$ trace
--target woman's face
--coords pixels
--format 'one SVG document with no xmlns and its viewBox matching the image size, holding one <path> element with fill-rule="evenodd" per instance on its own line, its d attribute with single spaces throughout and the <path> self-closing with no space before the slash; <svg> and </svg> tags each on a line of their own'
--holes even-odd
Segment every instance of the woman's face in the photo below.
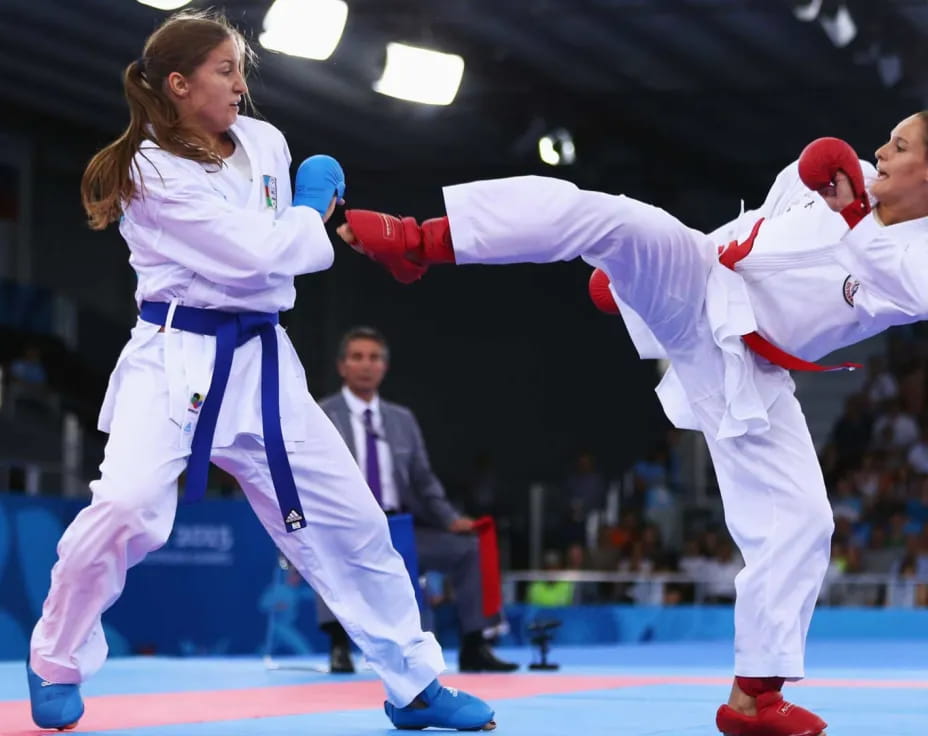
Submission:
<svg viewBox="0 0 928 736">
<path fill-rule="evenodd" d="M 240 104 L 248 89 L 243 75 L 241 54 L 237 44 L 230 38 L 212 50 L 200 66 L 187 78 L 175 72 L 168 77 L 168 84 L 181 117 L 210 135 L 219 135 L 227 131 L 236 121 Z"/>
<path fill-rule="evenodd" d="M 917 114 L 903 120 L 894 128 L 888 141 L 875 151 L 878 176 L 871 186 L 871 193 L 879 202 L 888 204 L 910 196 L 915 190 L 928 186 L 928 149 L 926 149 L 924 124 Z"/>
</svg>

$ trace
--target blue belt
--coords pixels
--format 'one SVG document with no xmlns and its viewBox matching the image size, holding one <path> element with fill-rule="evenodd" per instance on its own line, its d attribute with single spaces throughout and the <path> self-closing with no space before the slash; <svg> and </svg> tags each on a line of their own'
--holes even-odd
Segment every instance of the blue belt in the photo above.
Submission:
<svg viewBox="0 0 928 736">
<path fill-rule="evenodd" d="M 234 312 L 177 306 L 170 327 L 202 335 L 215 335 L 216 351 L 212 379 L 194 432 L 188 464 L 185 497 L 188 501 L 201 500 L 205 493 L 213 440 L 220 408 L 229 377 L 235 349 L 256 336 L 261 337 L 261 403 L 264 446 L 272 480 L 287 532 L 293 532 L 305 527 L 306 522 L 295 485 L 282 434 L 279 403 L 279 373 L 276 329 L 278 313 Z M 170 305 L 166 303 L 144 301 L 139 314 L 144 321 L 164 326 Z"/>
</svg>

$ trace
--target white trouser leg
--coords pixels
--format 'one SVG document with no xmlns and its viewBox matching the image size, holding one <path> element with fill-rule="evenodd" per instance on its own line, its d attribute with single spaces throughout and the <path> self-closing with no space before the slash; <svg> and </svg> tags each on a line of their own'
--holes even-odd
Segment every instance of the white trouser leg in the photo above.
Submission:
<svg viewBox="0 0 928 736">
<path fill-rule="evenodd" d="M 401 556 L 393 549 L 385 516 L 373 497 L 345 443 L 324 413 L 307 394 L 305 398 L 306 440 L 300 449 L 288 455 L 308 527 L 290 534 L 285 531 L 262 445 L 251 437 L 240 437 L 235 447 L 214 449 L 213 461 L 237 479 L 258 516 L 283 554 L 294 564 L 331 609 L 384 682 L 389 702 L 402 707 L 412 701 L 445 667 L 441 651 L 433 635 L 422 630 L 415 594 Z"/>
<path fill-rule="evenodd" d="M 459 264 L 545 263 L 580 258 L 606 271 L 616 291 L 645 321 L 665 346 L 685 339 L 694 322 L 702 316 L 708 270 L 717 257 L 715 247 L 705 235 L 688 227 L 665 211 L 624 196 L 581 190 L 569 182 L 545 177 L 529 176 L 468 183 L 444 188 L 444 196 L 456 259 Z"/>
<path fill-rule="evenodd" d="M 727 525 L 747 564 L 736 579 L 735 626 L 735 673 L 741 676 L 803 678 L 805 643 L 813 612 L 829 562 L 833 517 L 815 450 L 797 399 L 785 390 L 769 410 L 772 425 L 766 433 L 719 440 L 706 435 L 722 494 Z"/>
<path fill-rule="evenodd" d="M 701 426 L 717 428 L 727 406 L 724 391 L 725 363 L 720 349 L 715 345 L 704 310 L 708 272 L 717 259 L 716 246 L 707 236 L 689 228 L 664 211 L 625 197 L 580 190 L 569 182 L 541 177 L 518 177 L 445 187 L 444 194 L 457 263 L 497 264 L 567 260 L 579 257 L 606 271 L 616 292 L 644 321 L 665 348 Z M 770 431 L 718 441 L 713 430 L 706 432 L 725 506 L 727 524 L 747 563 L 737 582 L 736 625 L 736 670 L 739 675 L 801 677 L 804 646 L 811 615 L 828 563 L 832 519 L 817 458 L 800 409 L 785 381 L 782 395 L 769 411 Z"/>
<path fill-rule="evenodd" d="M 152 408 L 168 406 L 167 383 L 162 365 L 160 345 L 155 343 L 127 358 L 121 369 L 122 381 L 99 479 L 89 484 L 93 493 L 92 504 L 81 511 L 69 526 L 58 543 L 58 560 L 52 569 L 50 589 L 31 639 L 31 664 L 42 678 L 55 683 L 79 683 L 97 671 L 106 659 L 107 647 L 101 624 L 101 614 L 115 602 L 124 588 L 126 571 L 168 540 L 173 524 L 177 500 L 177 479 L 185 465 L 187 453 L 177 447 L 178 426 Z"/>
</svg>

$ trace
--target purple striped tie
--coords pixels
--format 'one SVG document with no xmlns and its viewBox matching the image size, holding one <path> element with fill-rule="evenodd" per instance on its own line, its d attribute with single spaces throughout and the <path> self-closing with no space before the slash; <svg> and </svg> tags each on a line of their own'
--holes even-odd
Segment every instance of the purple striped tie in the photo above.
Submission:
<svg viewBox="0 0 928 736">
<path fill-rule="evenodd" d="M 366 438 L 366 476 L 368 484 L 378 504 L 382 506 L 382 491 L 377 443 L 377 435 L 373 425 L 373 420 L 372 410 L 369 408 L 364 410 L 364 426 Z"/>
</svg>

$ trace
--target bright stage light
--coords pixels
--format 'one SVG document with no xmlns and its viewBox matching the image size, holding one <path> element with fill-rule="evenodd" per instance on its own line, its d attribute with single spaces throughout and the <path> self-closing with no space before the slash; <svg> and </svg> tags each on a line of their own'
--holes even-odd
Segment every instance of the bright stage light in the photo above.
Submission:
<svg viewBox="0 0 928 736">
<path fill-rule="evenodd" d="M 341 0 L 276 0 L 264 18 L 264 31 L 259 37 L 259 41 L 265 48 L 295 56 L 317 60 L 324 60 L 330 57 L 340 41 L 346 22 L 348 10 L 347 4 Z"/>
<path fill-rule="evenodd" d="M 379 93 L 423 104 L 440 105 L 449 105 L 455 97 L 462 79 L 465 61 L 459 56 L 411 46 L 399 43 L 389 43 L 387 47 L 386 63 L 382 77 L 374 83 L 373 88 Z"/>
</svg>

